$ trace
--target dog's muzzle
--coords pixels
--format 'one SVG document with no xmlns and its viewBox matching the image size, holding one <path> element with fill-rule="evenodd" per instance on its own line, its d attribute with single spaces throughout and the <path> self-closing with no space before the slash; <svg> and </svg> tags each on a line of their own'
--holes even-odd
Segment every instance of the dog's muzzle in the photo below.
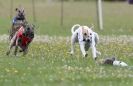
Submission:
<svg viewBox="0 0 133 86">
<path fill-rule="evenodd" d="M 87 42 L 90 42 L 92 40 L 88 39 L 87 38 Z"/>
<path fill-rule="evenodd" d="M 83 41 L 87 42 L 91 42 L 91 40 L 89 39 L 83 39 Z"/>
</svg>

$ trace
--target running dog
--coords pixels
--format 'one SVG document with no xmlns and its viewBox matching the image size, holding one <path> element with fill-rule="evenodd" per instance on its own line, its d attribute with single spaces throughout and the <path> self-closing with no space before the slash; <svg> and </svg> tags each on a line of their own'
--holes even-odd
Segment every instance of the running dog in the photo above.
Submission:
<svg viewBox="0 0 133 86">
<path fill-rule="evenodd" d="M 6 54 L 9 55 L 12 48 L 13 47 L 15 47 L 14 55 L 17 55 L 17 51 L 19 46 L 21 50 L 19 51 L 24 53 L 23 54 L 23 55 L 27 54 L 28 48 L 28 46 L 32 41 L 34 37 L 34 27 L 31 25 L 26 25 L 28 26 L 23 27 L 25 26 L 21 26 L 18 31 L 17 31 L 13 37 L 10 42 L 9 49 Z"/>
<path fill-rule="evenodd" d="M 101 55 L 101 53 L 100 52 L 96 50 L 96 44 L 98 43 L 99 39 L 99 37 L 97 33 L 93 31 L 92 30 L 93 27 L 89 28 L 88 26 L 82 26 L 78 24 L 74 25 L 71 29 L 72 34 L 71 39 L 71 52 L 70 53 L 71 55 L 74 54 L 74 46 L 76 42 L 79 42 L 80 48 L 81 51 L 84 57 L 87 57 L 88 54 L 86 52 L 91 46 L 92 50 L 92 55 L 94 60 L 96 60 L 97 56 L 97 54 Z M 76 29 L 76 30 L 73 29 L 77 28 Z"/>
</svg>

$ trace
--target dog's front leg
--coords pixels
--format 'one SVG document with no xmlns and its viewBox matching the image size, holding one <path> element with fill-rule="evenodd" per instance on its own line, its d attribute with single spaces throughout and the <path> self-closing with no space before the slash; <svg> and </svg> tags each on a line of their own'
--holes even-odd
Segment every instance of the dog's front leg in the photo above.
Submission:
<svg viewBox="0 0 133 86">
<path fill-rule="evenodd" d="M 13 46 L 14 46 L 15 41 L 16 37 L 16 35 L 13 35 L 15 36 L 11 39 L 8 51 L 7 50 L 6 55 L 9 55 Z"/>
<path fill-rule="evenodd" d="M 80 49 L 84 57 L 87 57 L 88 54 L 86 54 L 85 47 L 85 42 L 79 42 L 80 46 Z"/>
</svg>

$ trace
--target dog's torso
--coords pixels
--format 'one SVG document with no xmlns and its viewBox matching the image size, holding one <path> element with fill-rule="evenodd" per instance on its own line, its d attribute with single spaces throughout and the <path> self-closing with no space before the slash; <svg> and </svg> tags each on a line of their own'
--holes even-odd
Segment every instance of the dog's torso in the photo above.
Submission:
<svg viewBox="0 0 133 86">
<path fill-rule="evenodd" d="M 16 39 L 15 40 L 17 44 L 18 42 L 18 46 L 22 47 L 20 48 L 25 48 L 29 42 L 30 43 L 32 40 L 32 38 L 30 38 L 24 35 L 24 27 L 22 27 L 17 31 L 16 35 Z M 17 39 L 18 39 L 18 40 L 17 41 Z M 15 45 L 16 45 L 16 44 L 15 43 Z"/>
</svg>

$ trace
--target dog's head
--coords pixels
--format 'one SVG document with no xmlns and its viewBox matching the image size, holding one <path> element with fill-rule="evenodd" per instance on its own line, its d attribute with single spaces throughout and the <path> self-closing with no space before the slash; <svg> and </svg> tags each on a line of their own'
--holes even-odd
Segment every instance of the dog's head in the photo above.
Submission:
<svg viewBox="0 0 133 86">
<path fill-rule="evenodd" d="M 92 31 L 89 27 L 85 26 L 82 27 L 83 40 L 83 41 L 90 42 L 91 42 L 92 38 Z"/>
<path fill-rule="evenodd" d="M 18 17 L 23 18 L 25 17 L 24 9 L 22 8 L 17 8 L 15 9 L 17 13 L 17 15 Z"/>
</svg>

